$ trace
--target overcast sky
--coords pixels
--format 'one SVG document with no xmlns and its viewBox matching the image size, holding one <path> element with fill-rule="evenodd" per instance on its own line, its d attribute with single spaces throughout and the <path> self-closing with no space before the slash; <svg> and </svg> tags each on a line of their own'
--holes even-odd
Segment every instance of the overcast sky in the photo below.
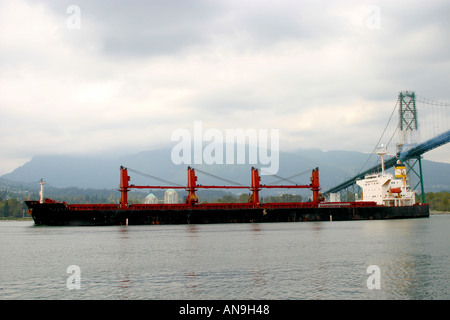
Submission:
<svg viewBox="0 0 450 320">
<path fill-rule="evenodd" d="M 450 1 L 358 1 L 222 0 L 195 1 L 27 0 L 0 0 L 0 175 L 9 172 L 39 154 L 89 154 L 115 151 L 130 154 L 176 144 L 170 140 L 173 131 L 181 127 L 193 131 L 195 121 L 202 121 L 204 129 L 279 129 L 281 149 L 287 151 L 306 148 L 371 152 L 379 138 L 395 105 L 398 93 L 404 90 L 415 91 L 418 96 L 450 103 Z M 426 155 L 426 159 L 450 162 L 449 144 Z"/>
</svg>

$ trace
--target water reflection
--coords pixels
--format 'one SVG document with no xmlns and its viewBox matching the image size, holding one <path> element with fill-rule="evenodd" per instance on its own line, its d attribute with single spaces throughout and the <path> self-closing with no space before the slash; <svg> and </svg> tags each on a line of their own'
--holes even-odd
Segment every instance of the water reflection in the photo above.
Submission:
<svg viewBox="0 0 450 320">
<path fill-rule="evenodd" d="M 256 223 L 257 224 L 253 223 L 252 222 L 251 227 L 252 231 L 257 232 L 261 231 L 261 227 L 260 224 Z"/>
<path fill-rule="evenodd" d="M 196 238 L 198 230 L 198 229 L 197 225 L 193 225 L 189 224 L 188 226 L 187 224 L 187 231 L 189 236 L 195 236 Z"/>
<path fill-rule="evenodd" d="M 130 276 L 131 271 L 133 264 L 133 259 L 129 252 L 133 251 L 130 245 L 130 233 L 131 231 L 129 226 L 123 226 L 123 225 L 118 228 L 119 236 L 118 246 L 119 250 L 117 256 L 117 263 L 114 272 L 112 276 L 118 278 L 118 283 L 116 293 L 122 299 L 130 299 L 129 290 L 132 283 Z"/>
<path fill-rule="evenodd" d="M 264 233 L 261 224 L 255 223 L 250 224 L 252 243 L 250 244 L 251 252 L 249 252 L 250 258 L 253 262 L 253 266 L 250 272 L 251 285 L 249 286 L 251 290 L 255 292 L 255 299 L 260 297 L 265 298 L 269 292 L 268 288 L 268 284 L 267 273 L 264 271 L 265 269 L 263 258 L 265 256 L 264 251 L 268 249 L 261 244 L 264 239 Z"/>
<path fill-rule="evenodd" d="M 429 299 L 432 295 L 434 291 L 434 284 L 439 280 L 435 278 L 439 271 L 435 269 L 436 262 L 433 262 L 433 257 L 428 254 L 410 255 L 412 254 L 403 254 L 383 265 L 382 281 L 383 289 L 399 298 L 401 297 L 409 299 Z"/>
<path fill-rule="evenodd" d="M 187 296 L 188 299 L 197 296 L 203 292 L 199 288 L 200 286 L 199 281 L 199 277 L 196 271 L 198 264 L 199 255 L 198 240 L 199 235 L 198 232 L 198 226 L 196 225 L 190 224 L 186 226 L 187 236 L 186 246 L 184 250 L 186 254 L 186 260 L 187 260 L 185 264 L 188 270 L 189 271 L 184 272 L 184 277 L 183 281 Z"/>
<path fill-rule="evenodd" d="M 119 229 L 120 238 L 123 239 L 127 239 L 129 238 L 129 234 L 128 232 L 129 228 L 126 226 L 120 226 Z"/>
</svg>

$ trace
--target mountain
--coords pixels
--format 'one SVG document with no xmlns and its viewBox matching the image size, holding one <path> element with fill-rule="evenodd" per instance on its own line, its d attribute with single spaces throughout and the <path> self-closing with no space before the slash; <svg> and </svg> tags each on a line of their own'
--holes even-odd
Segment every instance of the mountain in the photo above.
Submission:
<svg viewBox="0 0 450 320">
<path fill-rule="evenodd" d="M 100 189 L 117 189 L 119 182 L 119 168 L 122 166 L 181 185 L 186 185 L 187 173 L 187 164 L 175 165 L 171 159 L 171 149 L 158 149 L 160 150 L 145 151 L 132 155 L 95 157 L 83 156 L 36 156 L 30 161 L 1 177 L 3 179 L 28 184 L 32 183 L 38 185 L 38 181 L 42 178 L 51 186 L 59 188 L 74 187 Z M 291 179 L 299 184 L 309 184 L 309 178 L 313 168 L 319 167 L 321 185 L 323 190 L 330 188 L 353 176 L 360 171 L 369 158 L 369 154 L 346 151 L 322 151 L 318 149 L 279 152 L 279 170 L 276 176 L 262 175 L 262 183 L 269 184 L 278 180 L 277 184 L 285 183 L 280 177 L 290 177 L 303 172 L 300 176 Z M 250 186 L 250 169 L 252 165 L 244 164 L 212 164 L 190 165 L 195 168 L 199 184 L 226 185 L 232 185 L 231 181 Z M 426 192 L 435 191 L 450 190 L 450 164 L 423 160 L 424 183 Z M 129 170 L 132 185 L 165 185 L 160 181 L 139 175 Z M 367 169 L 375 163 L 377 157 L 375 154 L 363 169 Z M 263 168 L 268 166 L 259 164 L 254 167 Z M 224 179 L 215 178 L 211 175 L 220 177 Z"/>
</svg>

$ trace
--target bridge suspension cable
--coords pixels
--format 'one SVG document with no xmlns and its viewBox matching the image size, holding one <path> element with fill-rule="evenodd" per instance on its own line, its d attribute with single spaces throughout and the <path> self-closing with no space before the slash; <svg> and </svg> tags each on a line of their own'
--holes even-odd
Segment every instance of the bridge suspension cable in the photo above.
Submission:
<svg viewBox="0 0 450 320">
<path fill-rule="evenodd" d="M 421 122 L 421 126 L 420 130 L 422 139 L 428 139 L 436 136 L 450 129 L 450 103 L 442 102 L 437 101 L 424 98 L 421 97 L 418 101 L 421 107 L 420 114 Z"/>
<path fill-rule="evenodd" d="M 379 146 L 379 144 L 385 133 L 392 119 L 394 114 L 397 109 L 398 103 L 398 99 L 394 107 L 387 123 L 383 131 L 372 152 L 364 164 L 358 172 L 359 173 L 361 173 L 373 155 L 374 155 L 376 150 Z M 398 128 L 398 126 L 396 126 L 396 128 L 389 141 L 388 144 L 390 143 Z"/>
<path fill-rule="evenodd" d="M 418 102 L 431 105 L 439 106 L 443 106 L 450 107 L 450 103 L 446 102 L 437 101 L 435 100 L 429 99 L 422 97 L 419 96 L 418 98 L 416 95 L 416 102 Z"/>
</svg>

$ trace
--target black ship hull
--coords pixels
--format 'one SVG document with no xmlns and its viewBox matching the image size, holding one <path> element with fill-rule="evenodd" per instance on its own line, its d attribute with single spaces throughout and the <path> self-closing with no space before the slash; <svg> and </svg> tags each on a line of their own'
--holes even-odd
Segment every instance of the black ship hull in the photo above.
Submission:
<svg viewBox="0 0 450 320">
<path fill-rule="evenodd" d="M 291 208 L 278 208 L 214 209 L 199 209 L 193 208 L 177 210 L 169 209 L 165 210 L 145 209 L 134 210 L 126 209 L 106 210 L 102 209 L 72 210 L 62 203 L 41 203 L 34 201 L 25 201 L 36 225 L 61 226 L 88 226 L 127 225 L 176 224 L 202 224 L 225 223 L 255 223 L 278 222 L 325 221 L 368 220 L 418 218 L 424 218 L 429 217 L 429 205 L 419 205 L 398 207 L 368 206 L 334 206 L 330 204 L 326 206 Z"/>
</svg>

